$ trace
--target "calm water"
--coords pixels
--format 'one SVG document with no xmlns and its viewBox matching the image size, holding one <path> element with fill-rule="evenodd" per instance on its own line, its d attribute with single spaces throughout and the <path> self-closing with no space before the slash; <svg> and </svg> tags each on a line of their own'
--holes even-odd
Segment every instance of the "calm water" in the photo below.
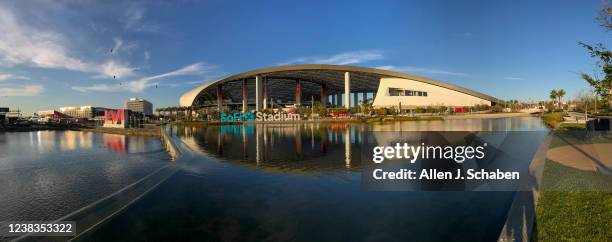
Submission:
<svg viewBox="0 0 612 242">
<path fill-rule="evenodd" d="M 503 119 L 412 122 L 367 125 L 359 124 L 296 124 L 236 125 L 201 127 L 175 127 L 170 130 L 190 152 L 175 163 L 179 171 L 146 196 L 120 215 L 114 218 L 84 240 L 91 241 L 132 240 L 188 241 L 193 240 L 216 241 L 446 241 L 452 240 L 469 241 L 492 241 L 497 239 L 513 197 L 514 192 L 362 192 L 360 186 L 361 148 L 365 142 L 381 142 L 365 134 L 373 134 L 367 131 L 485 130 L 489 131 L 510 130 L 542 130 L 546 129 L 538 118 L 525 117 Z"/>
<path fill-rule="evenodd" d="M 168 157 L 161 147 L 159 139 L 148 137 L 127 137 L 120 135 L 73 131 L 41 131 L 31 132 L 0 133 L 0 221 L 55 220 L 114 192 L 132 183 L 168 163 Z"/>
</svg>

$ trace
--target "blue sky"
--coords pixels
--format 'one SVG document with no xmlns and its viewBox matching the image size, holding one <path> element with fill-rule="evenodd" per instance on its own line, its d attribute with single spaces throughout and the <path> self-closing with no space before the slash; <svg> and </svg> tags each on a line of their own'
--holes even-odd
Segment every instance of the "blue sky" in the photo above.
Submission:
<svg viewBox="0 0 612 242">
<path fill-rule="evenodd" d="M 178 96 L 202 83 L 256 68 L 283 64 L 310 63 L 342 64 L 384 68 L 428 77 L 452 83 L 504 99 L 534 100 L 547 99 L 549 89 L 564 88 L 570 96 L 589 86 L 578 76 L 580 72 L 594 73 L 594 61 L 577 42 L 602 43 L 610 48 L 612 32 L 606 32 L 594 20 L 601 4 L 600 0 L 584 1 L 299 1 L 113 1 L 33 1 L 0 1 L 0 106 L 18 108 L 27 113 L 66 106 L 89 105 L 120 108 L 128 97 L 141 97 L 152 101 L 155 107 L 178 105 Z"/>
</svg>

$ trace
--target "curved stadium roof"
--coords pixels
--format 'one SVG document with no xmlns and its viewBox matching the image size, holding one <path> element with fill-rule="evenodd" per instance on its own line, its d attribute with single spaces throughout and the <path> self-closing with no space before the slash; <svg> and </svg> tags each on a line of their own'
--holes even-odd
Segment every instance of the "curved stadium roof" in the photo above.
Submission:
<svg viewBox="0 0 612 242">
<path fill-rule="evenodd" d="M 253 79 L 257 76 L 268 78 L 268 94 L 287 99 L 292 99 L 295 93 L 294 86 L 288 86 L 287 81 L 301 80 L 302 98 L 312 95 L 319 95 L 319 88 L 322 83 L 326 83 L 328 87 L 328 95 L 344 93 L 344 72 L 350 72 L 351 92 L 376 92 L 378 87 L 380 78 L 391 77 L 409 79 L 435 85 L 497 103 L 503 102 L 498 99 L 485 94 L 444 82 L 419 76 L 374 68 L 340 65 L 316 64 L 302 64 L 298 65 L 287 65 L 256 69 L 227 77 L 216 81 L 200 85 L 184 94 L 180 98 L 180 106 L 191 106 L 212 105 L 216 100 L 216 84 L 222 84 L 223 94 L 224 99 L 228 97 L 232 99 L 241 100 L 242 95 L 241 80 Z M 248 81 L 248 99 L 255 99 L 254 81 Z"/>
</svg>

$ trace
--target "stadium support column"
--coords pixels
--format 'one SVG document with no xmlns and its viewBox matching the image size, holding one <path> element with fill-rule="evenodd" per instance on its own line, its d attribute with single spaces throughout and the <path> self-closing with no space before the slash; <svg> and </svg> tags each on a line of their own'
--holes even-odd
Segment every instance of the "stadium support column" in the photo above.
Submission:
<svg viewBox="0 0 612 242">
<path fill-rule="evenodd" d="M 262 86 L 262 77 L 258 76 L 255 76 L 255 90 L 256 88 L 255 94 L 255 98 L 256 100 L 255 105 L 255 109 L 256 111 L 260 111 L 262 108 Z"/>
<path fill-rule="evenodd" d="M 353 95 L 353 101 L 354 105 L 352 106 L 357 107 L 359 106 L 358 97 L 358 92 L 354 92 Z"/>
<path fill-rule="evenodd" d="M 247 83 L 247 79 L 243 79 L 242 84 L 242 99 L 243 97 L 242 104 L 242 112 L 246 112 L 247 110 L 247 102 L 248 96 Z"/>
<path fill-rule="evenodd" d="M 263 109 L 268 109 L 268 82 L 267 77 L 264 77 L 262 81 L 263 81 Z"/>
<path fill-rule="evenodd" d="M 295 104 L 296 106 L 300 106 L 301 104 L 301 87 L 300 80 L 298 79 L 296 80 L 295 91 Z"/>
<path fill-rule="evenodd" d="M 345 100 L 344 104 L 346 109 L 349 109 L 350 107 L 350 76 L 349 72 L 345 72 L 344 78 L 345 82 L 345 90 L 344 97 L 345 95 Z"/>
<path fill-rule="evenodd" d="M 367 92 L 363 92 L 362 95 L 362 100 L 365 102 L 367 99 Z"/>
<path fill-rule="evenodd" d="M 343 96 L 339 93 L 335 95 L 336 99 L 336 101 L 335 106 L 337 107 L 341 107 L 342 103 L 342 99 L 341 96 Z"/>
<path fill-rule="evenodd" d="M 345 145 L 345 166 L 348 168 L 352 167 L 351 166 L 351 143 L 350 126 L 346 126 L 345 131 L 344 143 Z"/>
<path fill-rule="evenodd" d="M 216 90 L 217 98 L 217 108 L 220 113 L 222 110 L 222 104 L 223 100 L 222 93 L 222 86 L 221 84 L 217 84 Z"/>
<path fill-rule="evenodd" d="M 321 98 L 320 102 L 321 102 L 322 107 L 326 107 L 327 105 L 327 85 L 326 83 L 322 83 L 321 86 L 321 92 L 320 94 Z"/>
</svg>

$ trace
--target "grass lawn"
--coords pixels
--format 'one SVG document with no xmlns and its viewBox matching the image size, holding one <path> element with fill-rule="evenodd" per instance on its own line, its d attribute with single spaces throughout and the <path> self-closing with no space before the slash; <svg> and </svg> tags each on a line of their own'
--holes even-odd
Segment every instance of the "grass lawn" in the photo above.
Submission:
<svg viewBox="0 0 612 242">
<path fill-rule="evenodd" d="M 557 128 L 556 130 L 559 131 L 584 131 L 586 130 L 586 126 L 585 124 L 571 123 L 561 123 Z"/>
<path fill-rule="evenodd" d="M 578 170 L 547 159 L 545 166 L 537 209 L 534 237 L 538 241 L 612 241 L 612 192 L 602 192 L 601 190 L 611 191 L 612 176 L 596 172 Z M 562 124 L 556 130 L 555 136 L 551 142 L 551 147 L 556 147 L 571 144 L 597 143 L 612 142 L 606 137 L 587 137 L 585 132 L 570 132 L 584 129 L 584 125 L 568 124 Z M 600 190 L 598 191 L 586 191 L 584 190 Z"/>
<path fill-rule="evenodd" d="M 610 241 L 612 238 L 612 193 L 606 192 L 573 192 L 545 191 L 540 193 L 540 198 L 538 202 L 536 226 L 537 236 L 537 241 Z"/>
<path fill-rule="evenodd" d="M 550 144 L 549 148 L 553 148 L 568 145 L 592 144 L 595 143 L 612 143 L 612 136 L 608 133 L 602 132 L 596 131 L 598 132 L 587 132 L 584 124 L 562 123 L 554 130 L 554 136 Z"/>
<path fill-rule="evenodd" d="M 536 215 L 536 223 L 534 233 L 535 241 L 612 241 L 612 194 L 611 190 L 612 176 L 596 172 L 578 170 L 547 159 L 545 166 Z M 601 190 L 597 192 L 584 190 Z M 600 192 L 605 189 L 609 192 Z"/>
</svg>

